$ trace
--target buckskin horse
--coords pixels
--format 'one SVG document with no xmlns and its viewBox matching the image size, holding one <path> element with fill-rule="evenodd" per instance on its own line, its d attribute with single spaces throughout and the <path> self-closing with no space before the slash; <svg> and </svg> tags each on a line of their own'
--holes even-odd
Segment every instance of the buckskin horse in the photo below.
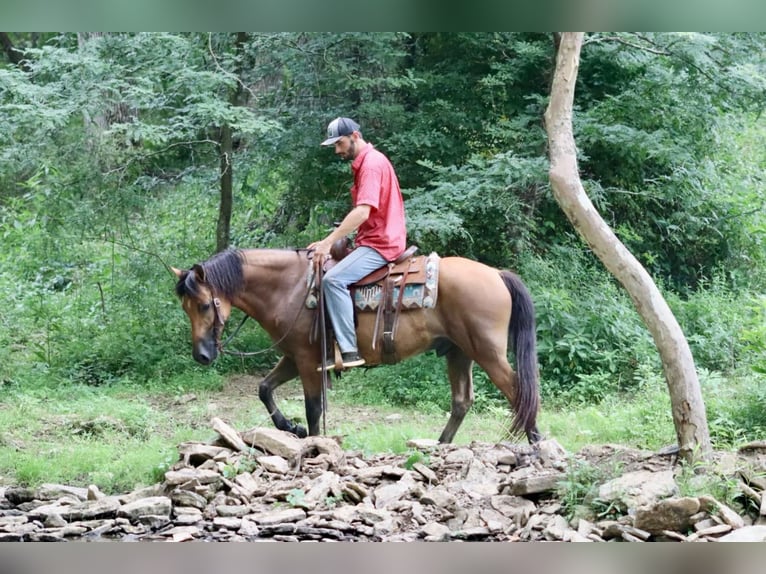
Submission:
<svg viewBox="0 0 766 574">
<path fill-rule="evenodd" d="M 438 258 L 438 290 L 433 307 L 403 310 L 397 320 L 395 344 L 397 361 L 431 350 L 445 356 L 451 389 L 451 415 L 439 438 L 440 442 L 451 443 L 474 399 L 471 367 L 475 361 L 508 400 L 515 412 L 510 429 L 513 433 L 523 431 L 531 444 L 541 439 L 536 424 L 539 402 L 539 394 L 534 306 L 527 288 L 516 274 L 461 257 Z M 317 311 L 307 305 L 308 284 L 312 269 L 311 253 L 304 249 L 242 249 L 221 252 L 187 270 L 172 269 L 178 279 L 175 290 L 191 323 L 193 358 L 206 366 L 215 360 L 221 348 L 221 332 L 234 306 L 260 323 L 283 355 L 276 365 L 259 384 L 259 396 L 277 428 L 305 438 L 307 429 L 285 418 L 275 403 L 274 389 L 299 376 L 303 387 L 308 434 L 318 436 L 323 405 L 323 374 L 316 369 L 321 363 L 320 341 L 311 341 L 310 335 Z M 380 326 L 375 313 L 356 310 L 359 351 L 369 367 L 388 361 L 376 332 Z M 516 358 L 516 373 L 507 358 L 509 341 Z"/>
</svg>

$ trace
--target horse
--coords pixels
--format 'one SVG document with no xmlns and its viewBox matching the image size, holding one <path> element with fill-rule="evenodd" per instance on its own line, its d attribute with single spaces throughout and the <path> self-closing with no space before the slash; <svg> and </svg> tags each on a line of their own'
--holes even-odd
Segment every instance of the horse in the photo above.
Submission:
<svg viewBox="0 0 766 574">
<path fill-rule="evenodd" d="M 258 392 L 276 428 L 303 437 L 320 434 L 320 419 L 323 409 L 323 373 L 317 370 L 323 359 L 320 343 L 309 338 L 316 311 L 307 307 L 308 276 L 312 271 L 312 253 L 304 249 L 257 249 L 227 249 L 186 270 L 171 268 L 177 278 L 175 291 L 191 323 L 192 355 L 197 362 L 207 366 L 216 359 L 221 348 L 221 334 L 234 306 L 256 320 L 268 334 L 282 354 L 277 364 L 260 382 Z M 438 295 L 434 307 L 402 311 L 398 319 L 395 344 L 397 356 L 400 360 L 431 350 L 445 357 L 451 390 L 451 410 L 449 419 L 438 440 L 450 444 L 474 400 L 472 365 L 477 363 L 506 398 L 515 412 L 510 429 L 512 435 L 523 431 L 531 445 L 541 439 L 536 423 L 540 403 L 537 365 L 535 313 L 532 299 L 524 283 L 516 274 L 461 257 L 439 258 Z M 275 388 L 299 376 L 303 387 L 307 428 L 287 419 L 278 408 L 274 398 Z M 383 364 L 381 344 L 374 345 L 374 331 L 378 327 L 375 312 L 356 312 L 359 351 L 369 367 Z M 512 368 L 507 357 L 509 341 L 516 358 L 516 372 Z"/>
</svg>

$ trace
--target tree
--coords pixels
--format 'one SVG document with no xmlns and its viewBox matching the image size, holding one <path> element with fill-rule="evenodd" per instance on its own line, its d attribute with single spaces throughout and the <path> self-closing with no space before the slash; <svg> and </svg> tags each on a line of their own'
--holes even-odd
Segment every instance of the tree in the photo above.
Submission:
<svg viewBox="0 0 766 574">
<path fill-rule="evenodd" d="M 619 280 L 630 296 L 636 308 L 652 335 L 662 360 L 663 368 L 670 395 L 673 418 L 681 456 L 687 461 L 692 459 L 697 449 L 703 458 L 711 451 L 711 445 L 704 404 L 691 351 L 679 324 L 649 274 L 616 236 L 597 211 L 584 190 L 578 172 L 576 149 L 572 126 L 572 111 L 583 33 L 563 33 L 560 39 L 549 104 L 544 117 L 549 140 L 550 169 L 549 176 L 555 198 L 571 223 L 608 270 Z"/>
<path fill-rule="evenodd" d="M 220 195 L 219 214 L 216 232 L 216 251 L 220 252 L 229 247 L 232 210 L 233 204 L 233 162 L 234 146 L 232 128 L 229 122 L 224 122 L 220 129 Z M 230 89 L 229 102 L 231 106 L 243 106 L 247 99 L 247 92 L 241 79 L 244 66 L 244 46 L 247 40 L 247 33 L 239 31 L 236 35 L 235 45 L 236 71 L 237 81 L 235 87 Z"/>
</svg>

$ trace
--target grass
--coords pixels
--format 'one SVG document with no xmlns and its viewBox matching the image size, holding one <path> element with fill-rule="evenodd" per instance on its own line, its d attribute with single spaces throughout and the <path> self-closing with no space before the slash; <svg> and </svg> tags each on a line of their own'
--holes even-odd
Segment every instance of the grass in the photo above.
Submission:
<svg viewBox="0 0 766 574">
<path fill-rule="evenodd" d="M 240 376 L 216 383 L 212 375 L 197 380 L 185 379 L 182 385 L 171 382 L 163 387 L 119 383 L 96 388 L 85 385 L 40 386 L 28 389 L 4 389 L 0 394 L 0 484 L 37 485 L 46 482 L 85 486 L 93 483 L 105 492 L 124 492 L 160 481 L 166 468 L 177 460 L 177 445 L 188 440 L 208 441 L 215 437 L 208 421 L 217 415 L 241 431 L 254 426 L 273 426 L 256 393 L 256 378 Z M 543 435 L 557 439 L 568 452 L 576 452 L 586 445 L 612 443 L 653 450 L 676 442 L 667 392 L 662 385 L 651 384 L 628 396 L 609 396 L 598 405 L 560 405 L 544 403 L 538 421 Z M 328 396 L 327 435 L 342 437 L 344 448 L 370 453 L 389 452 L 403 454 L 411 451 L 406 442 L 414 438 L 438 438 L 449 416 L 443 409 L 433 405 L 401 406 L 366 402 L 340 380 Z M 738 424 L 744 397 L 763 397 L 755 392 L 763 382 L 752 378 L 730 379 L 727 384 L 720 376 L 705 376 L 701 382 L 709 388 L 715 418 L 710 431 L 715 434 L 724 420 L 728 426 Z M 470 410 L 454 441 L 465 446 L 473 441 L 490 442 L 505 440 L 510 411 L 491 403 Z M 278 390 L 277 401 L 286 416 L 304 422 L 301 384 L 292 381 Z M 735 446 L 725 434 L 717 446 L 728 448 Z M 740 443 L 755 437 L 739 432 Z"/>
</svg>

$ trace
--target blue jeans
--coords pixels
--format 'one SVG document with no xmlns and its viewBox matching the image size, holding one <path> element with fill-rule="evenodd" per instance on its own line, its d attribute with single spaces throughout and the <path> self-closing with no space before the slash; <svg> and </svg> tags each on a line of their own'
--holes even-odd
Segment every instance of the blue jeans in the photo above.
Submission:
<svg viewBox="0 0 766 574">
<path fill-rule="evenodd" d="M 385 265 L 387 261 L 375 250 L 369 247 L 357 247 L 327 272 L 322 281 L 325 303 L 341 353 L 357 351 L 357 340 L 354 322 L 354 306 L 349 289 L 350 285 L 364 277 L 373 271 Z"/>
</svg>

